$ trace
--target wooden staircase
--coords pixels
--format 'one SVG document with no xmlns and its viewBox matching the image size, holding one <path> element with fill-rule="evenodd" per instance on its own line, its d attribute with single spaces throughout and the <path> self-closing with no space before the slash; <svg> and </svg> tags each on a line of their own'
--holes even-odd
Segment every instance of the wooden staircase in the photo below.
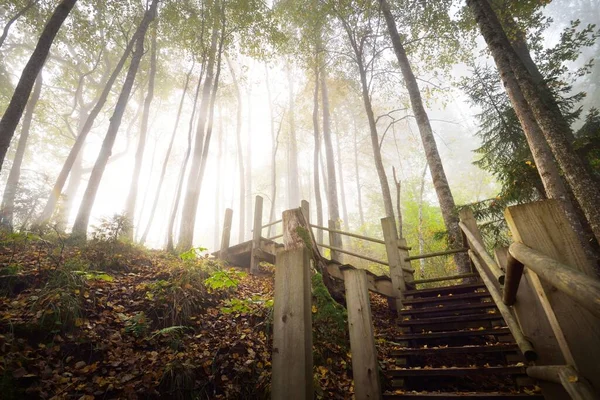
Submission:
<svg viewBox="0 0 600 400">
<path fill-rule="evenodd" d="M 405 291 L 404 309 L 399 312 L 399 335 L 394 341 L 399 347 L 392 353 L 397 367 L 383 371 L 389 383 L 384 399 L 438 399 L 464 397 L 476 399 L 543 399 L 541 395 L 532 393 L 533 384 L 526 376 L 524 359 L 483 283 L 471 283 L 460 285 L 418 290 Z"/>
</svg>

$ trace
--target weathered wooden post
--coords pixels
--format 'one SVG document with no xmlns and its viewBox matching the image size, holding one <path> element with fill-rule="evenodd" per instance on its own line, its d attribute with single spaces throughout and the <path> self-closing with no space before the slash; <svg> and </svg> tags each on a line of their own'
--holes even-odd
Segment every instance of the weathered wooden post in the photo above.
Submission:
<svg viewBox="0 0 600 400">
<path fill-rule="evenodd" d="M 311 223 L 310 222 L 310 213 L 309 202 L 305 200 L 302 200 L 301 203 L 301 207 L 302 213 L 307 224 Z"/>
<path fill-rule="evenodd" d="M 339 221 L 328 220 L 328 228 L 330 229 L 329 234 L 329 242 L 330 246 L 342 249 L 342 243 L 341 236 L 337 233 L 330 230 L 340 230 Z M 336 261 L 343 264 L 343 258 L 341 253 L 332 249 L 331 250 L 331 260 Z"/>
<path fill-rule="evenodd" d="M 277 252 L 276 260 L 273 335 L 272 374 L 272 399 L 277 400 L 313 399 L 313 377 L 311 299 L 310 270 L 310 254 L 299 233 L 298 228 L 303 229 L 298 221 L 301 216 L 300 208 L 283 212 L 283 231 L 284 249 Z"/>
<path fill-rule="evenodd" d="M 553 288 L 549 283 L 543 282 L 530 268 L 525 268 L 521 283 L 518 288 L 514 307 L 525 334 L 530 337 L 537 348 L 543 346 L 546 350 L 542 352 L 538 351 L 540 358 L 537 365 L 553 365 L 568 364 L 572 366 L 596 388 L 600 387 L 600 320 L 566 294 Z M 557 200 L 547 200 L 507 208 L 505 216 L 515 242 L 519 242 L 583 273 L 594 277 L 594 271 Z M 545 398 L 554 398 L 552 392 L 547 390 L 542 386 Z M 547 318 L 539 318 L 545 314 Z"/>
<path fill-rule="evenodd" d="M 355 396 L 356 400 L 373 399 L 381 399 L 381 392 L 378 369 L 377 354 L 374 337 L 369 294 L 367 284 L 367 278 L 365 270 L 357 269 L 349 269 L 344 271 L 344 280 L 348 314 L 348 318 Z"/>
<path fill-rule="evenodd" d="M 410 256 L 408 248 L 409 249 L 406 239 L 402 238 L 398 238 L 398 248 L 400 260 L 400 264 L 402 269 L 403 274 L 406 287 L 407 286 L 415 286 L 411 284 L 414 280 L 414 271 L 412 268 L 410 260 L 406 260 Z"/>
<path fill-rule="evenodd" d="M 232 209 L 227 208 L 225 211 L 225 216 L 223 224 L 223 229 L 222 233 L 221 242 L 220 254 L 223 259 L 223 255 L 230 246 L 230 238 L 232 222 L 233 213 Z"/>
<path fill-rule="evenodd" d="M 394 217 L 386 217 L 381 219 L 382 228 L 383 232 L 392 284 L 392 289 L 395 299 L 396 310 L 398 311 L 402 309 L 402 300 L 404 296 L 403 294 L 406 290 L 406 285 L 402 265 L 404 264 L 401 258 L 398 246 L 399 242 Z"/>
<path fill-rule="evenodd" d="M 250 273 L 255 274 L 258 272 L 260 260 L 261 247 L 262 225 L 263 199 L 261 196 L 256 196 L 255 201 L 252 244 L 251 256 Z"/>
</svg>

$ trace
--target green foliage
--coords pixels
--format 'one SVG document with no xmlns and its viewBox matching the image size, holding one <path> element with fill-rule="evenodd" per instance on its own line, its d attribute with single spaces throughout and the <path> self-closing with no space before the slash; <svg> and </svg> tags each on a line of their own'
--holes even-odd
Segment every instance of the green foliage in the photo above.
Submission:
<svg viewBox="0 0 600 400">
<path fill-rule="evenodd" d="M 315 343 L 317 343 L 324 338 L 337 343 L 345 349 L 349 345 L 347 333 L 347 310 L 333 299 L 323 281 L 322 275 L 318 273 L 312 276 L 312 282 L 313 314 L 312 318 L 313 322 L 313 332 Z"/>
<path fill-rule="evenodd" d="M 255 297 L 243 299 L 235 298 L 225 300 L 224 305 L 220 307 L 220 311 L 226 314 L 243 315 L 259 314 L 262 310 L 262 308 L 272 309 L 273 305 L 273 299 L 266 299 L 260 296 L 253 296 Z"/>
<path fill-rule="evenodd" d="M 180 254 L 179 256 L 182 260 L 186 261 L 195 260 L 203 256 L 202 255 L 201 253 L 208 250 L 207 248 L 201 247 L 197 247 L 195 248 L 191 248 L 187 251 Z"/>
<path fill-rule="evenodd" d="M 229 269 L 221 269 L 217 270 L 210 275 L 204 282 L 205 286 L 211 291 L 228 291 L 232 289 L 237 289 L 240 279 L 244 278 L 247 274 L 234 268 Z"/>
<path fill-rule="evenodd" d="M 101 242 L 115 243 L 126 238 L 126 233 L 133 228 L 131 221 L 128 217 L 123 214 L 115 214 L 110 218 L 102 218 L 99 225 L 93 226 L 92 239 Z"/>
<path fill-rule="evenodd" d="M 147 335 L 150 329 L 150 322 L 144 312 L 140 311 L 132 317 L 127 319 L 125 325 L 125 332 L 131 334 L 136 337 L 143 337 Z"/>
</svg>

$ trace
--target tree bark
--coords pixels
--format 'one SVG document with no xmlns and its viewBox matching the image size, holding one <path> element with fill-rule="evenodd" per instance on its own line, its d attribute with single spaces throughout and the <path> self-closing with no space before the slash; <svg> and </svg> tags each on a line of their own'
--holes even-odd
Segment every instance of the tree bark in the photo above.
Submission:
<svg viewBox="0 0 600 400">
<path fill-rule="evenodd" d="M 448 231 L 449 245 L 452 249 L 462 247 L 462 235 L 458 224 L 459 220 L 455 210 L 455 202 L 449 186 L 427 113 L 424 107 L 418 84 L 407 56 L 390 9 L 387 0 L 380 0 L 381 8 L 387 24 L 389 33 L 400 68 L 408 91 L 411 104 L 419 130 L 441 210 L 445 225 Z M 471 272 L 468 257 L 463 253 L 456 253 L 454 258 L 459 274 Z"/>
<path fill-rule="evenodd" d="M 420 187 L 419 192 L 418 215 L 418 232 L 419 254 L 425 254 L 425 242 L 423 230 L 424 228 L 423 208 L 424 204 L 424 197 L 425 179 L 428 168 L 428 164 L 426 163 L 421 176 Z M 419 261 L 420 267 L 420 276 L 423 280 L 425 277 L 425 271 L 426 261 L 422 257 Z"/>
<path fill-rule="evenodd" d="M 140 240 L 140 244 L 144 244 L 147 239 L 148 234 L 152 225 L 160 196 L 167 168 L 181 117 L 182 110 L 189 85 L 190 78 L 195 64 L 194 62 L 186 76 L 183 91 L 178 108 L 175 124 L 172 132 L 170 140 L 163 162 L 160 176 L 149 217 L 146 227 Z"/>
<path fill-rule="evenodd" d="M 14 208 L 21 171 L 21 166 L 23 161 L 29 135 L 35 107 L 40 97 L 42 86 L 42 73 L 40 72 L 36 80 L 32 95 L 26 106 L 20 135 L 16 151 L 6 184 L 3 196 L 2 205 L 0 215 L 0 225 L 9 230 L 13 229 Z"/>
<path fill-rule="evenodd" d="M 77 0 L 63 0 L 56 8 L 45 27 L 29 60 L 24 68 L 11 100 L 0 121 L 0 170 L 1 170 L 7 151 L 15 131 L 18 125 L 31 93 L 35 81 L 44 64 L 56 35 L 75 4 Z"/>
<path fill-rule="evenodd" d="M 15 22 L 34 6 L 39 0 L 33 0 L 29 2 L 20 10 L 12 17 L 8 20 L 3 29 L 2 35 L 0 37 L 0 48 L 1 48 L 8 35 L 11 26 Z"/>
<path fill-rule="evenodd" d="M 316 209 L 317 221 L 317 226 L 324 226 L 323 217 L 323 207 L 321 195 L 321 188 L 319 174 L 320 145 L 321 141 L 320 136 L 319 111 L 319 83 L 320 79 L 319 74 L 318 62 L 315 62 L 315 85 L 313 101 L 313 126 L 315 143 L 314 147 L 313 170 L 313 174 Z M 323 232 L 320 228 L 317 232 L 317 243 L 323 243 Z M 318 56 L 318 49 L 317 51 L 317 58 Z"/>
<path fill-rule="evenodd" d="M 220 238 L 221 234 L 220 229 L 221 204 L 222 190 L 223 185 L 222 184 L 223 146 L 224 134 L 223 125 L 222 106 L 219 107 L 218 122 L 218 135 L 217 164 L 215 176 L 216 176 L 215 201 L 214 226 L 213 249 L 216 250 L 220 249 Z"/>
<path fill-rule="evenodd" d="M 85 239 L 87 236 L 87 230 L 91 213 L 104 171 L 111 154 L 112 150 L 131 91 L 144 51 L 144 40 L 146 32 L 151 22 L 155 19 L 157 12 L 158 0 L 153 0 L 142 21 L 139 32 L 127 75 L 110 121 L 109 127 L 93 169 L 81 204 L 72 231 L 73 236 Z"/>
<path fill-rule="evenodd" d="M 532 115 L 563 172 L 566 179 L 586 217 L 597 241 L 600 241 L 600 190 L 596 181 L 590 174 L 582 161 L 574 150 L 568 138 L 572 136 L 572 131 L 563 116 L 551 93 L 542 86 L 536 85 L 533 78 L 511 45 L 496 15 L 487 0 L 475 1 L 470 0 L 466 2 L 473 12 L 482 34 L 492 54 L 516 113 L 526 132 L 532 129 L 526 126 L 530 123 L 530 115 Z"/>
<path fill-rule="evenodd" d="M 365 223 L 364 217 L 364 213 L 362 203 L 362 190 L 360 180 L 359 166 L 358 155 L 358 131 L 356 125 L 356 120 L 357 119 L 353 118 L 354 132 L 354 141 L 353 139 L 354 147 L 354 159 L 355 173 L 357 192 L 358 204 L 359 218 L 361 227 L 363 227 Z"/>
<path fill-rule="evenodd" d="M 117 65 L 108 79 L 94 107 L 91 111 L 79 133 L 63 165 L 43 210 L 36 222 L 36 225 L 42 225 L 50 219 L 55 210 L 59 198 L 73 166 L 80 154 L 86 139 L 93 126 L 95 120 L 100 113 L 106 102 L 114 84 L 125 64 L 132 50 L 136 40 L 140 35 L 144 23 L 144 19 L 138 28 L 136 32 L 127 45 L 123 54 Z"/>
<path fill-rule="evenodd" d="M 396 189 L 396 206 L 398 217 L 397 216 L 398 232 L 398 237 L 403 239 L 403 222 L 401 206 L 401 181 L 397 179 L 396 170 L 393 166 L 393 177 Z"/>
<path fill-rule="evenodd" d="M 323 114 L 323 136 L 325 147 L 325 152 L 327 168 L 327 185 L 326 190 L 328 201 L 328 205 L 329 219 L 338 222 L 340 218 L 337 188 L 337 179 L 335 169 L 335 163 L 332 140 L 331 123 L 326 73 L 325 67 L 321 66 L 320 76 Z M 338 247 L 339 243 L 335 243 L 335 247 Z M 339 239 L 339 234 L 334 236 Z"/>
<path fill-rule="evenodd" d="M 296 208 L 300 206 L 299 180 L 298 157 L 295 117 L 295 113 L 294 90 L 290 64 L 286 61 L 286 67 L 288 82 L 288 111 L 289 125 L 288 148 L 289 157 L 288 162 L 288 209 Z"/>
<path fill-rule="evenodd" d="M 279 135 L 281 130 L 283 118 L 285 114 L 284 112 L 277 133 L 275 131 L 275 127 L 273 105 L 269 76 L 269 71 L 267 65 L 265 64 L 266 85 L 269 105 L 270 127 L 272 145 L 271 160 L 271 206 L 269 216 L 269 223 L 275 222 L 275 217 L 277 189 L 277 172 L 276 167 L 277 153 L 279 145 Z M 272 237 L 271 233 L 272 231 L 273 225 L 269 225 L 268 230 L 267 237 Z"/>
<path fill-rule="evenodd" d="M 349 230 L 349 222 L 347 209 L 345 189 L 342 162 L 342 155 L 340 143 L 339 130 L 336 134 L 336 139 L 337 161 L 337 168 L 339 177 L 340 189 L 340 195 L 342 206 L 342 212 L 344 229 L 347 231 Z"/>
<path fill-rule="evenodd" d="M 150 67 L 148 83 L 148 89 L 146 97 L 144 101 L 144 106 L 137 149 L 135 157 L 135 162 L 128 196 L 126 202 L 124 211 L 126 216 L 130 219 L 131 226 L 127 233 L 128 240 L 134 241 L 134 221 L 137 198 L 139 190 L 139 180 L 141 172 L 146 145 L 151 104 L 154 96 L 156 71 L 157 67 L 157 30 L 153 29 L 152 33 L 151 48 Z"/>
<path fill-rule="evenodd" d="M 253 219 L 253 200 L 252 177 L 252 108 L 251 89 L 248 87 L 247 98 L 248 112 L 246 148 L 246 155 L 245 178 L 246 182 L 245 187 L 245 199 L 246 203 L 245 207 L 246 211 L 246 220 L 249 225 Z M 246 233 L 246 237 L 251 238 L 249 230 Z"/>
</svg>

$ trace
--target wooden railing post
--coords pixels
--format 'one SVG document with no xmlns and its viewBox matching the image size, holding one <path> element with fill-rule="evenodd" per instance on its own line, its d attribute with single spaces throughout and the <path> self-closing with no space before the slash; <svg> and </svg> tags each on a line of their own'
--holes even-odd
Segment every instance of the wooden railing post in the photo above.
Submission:
<svg viewBox="0 0 600 400">
<path fill-rule="evenodd" d="M 404 263 L 400 255 L 399 242 L 394 217 L 386 217 L 381 219 L 382 228 L 383 232 L 387 255 L 390 272 L 390 276 L 392 283 L 392 287 L 395 299 L 396 310 L 399 311 L 402 307 L 403 294 L 406 290 L 406 285 L 402 268 Z"/>
<path fill-rule="evenodd" d="M 406 259 L 410 257 L 409 251 L 407 250 L 408 246 L 406 239 L 402 238 L 398 238 L 398 242 L 400 261 L 403 273 L 405 284 L 409 286 L 414 286 L 412 283 L 414 282 L 414 271 L 412 268 L 410 260 Z M 411 269 L 413 272 L 406 272 Z"/>
<path fill-rule="evenodd" d="M 331 247 L 342 248 L 342 243 L 341 236 L 337 233 L 329 231 L 329 243 Z M 331 260 L 339 262 L 339 263 L 343 263 L 342 254 L 334 250 L 331 250 Z M 339 221 L 328 220 L 328 228 L 331 230 L 340 230 Z"/>
<path fill-rule="evenodd" d="M 374 337 L 369 294 L 368 292 L 366 271 L 358 269 L 344 270 L 344 279 L 348 316 L 349 333 L 350 339 L 355 396 L 356 400 L 373 399 L 381 399 L 381 393 L 378 368 L 377 355 Z"/>
<path fill-rule="evenodd" d="M 310 269 L 310 254 L 297 231 L 299 224 L 298 218 L 300 210 L 287 210 L 283 214 L 284 240 L 284 249 L 278 250 L 276 258 L 273 329 L 272 378 L 272 399 L 276 400 L 285 399 L 293 400 L 298 399 L 313 399 L 313 378 L 311 300 Z"/>
<path fill-rule="evenodd" d="M 310 213 L 309 202 L 305 200 L 302 200 L 301 203 L 301 207 L 302 213 L 307 224 L 310 224 Z"/>
<path fill-rule="evenodd" d="M 578 305 L 572 298 L 543 281 L 526 264 L 521 283 L 518 287 L 514 308 L 525 333 L 538 348 L 543 346 L 546 350 L 539 353 L 540 357 L 537 365 L 551 365 L 570 364 L 597 389 L 600 385 L 600 320 L 586 309 Z M 521 243 L 561 263 L 590 276 L 594 276 L 593 268 L 590 264 L 557 200 L 548 200 L 510 207 L 505 212 L 505 216 L 515 242 Z M 540 318 L 545 314 L 547 318 Z"/>
<path fill-rule="evenodd" d="M 263 202 L 263 198 L 260 196 L 256 196 L 255 201 L 252 244 L 250 272 L 250 273 L 255 275 L 258 271 L 260 260 L 259 255 L 261 251 L 262 223 Z"/>
<path fill-rule="evenodd" d="M 221 245 L 220 252 L 222 256 L 225 251 L 229 248 L 230 244 L 231 229 L 232 225 L 233 210 L 228 208 L 225 211 L 225 215 L 223 224 L 223 228 L 221 240 Z"/>
</svg>

